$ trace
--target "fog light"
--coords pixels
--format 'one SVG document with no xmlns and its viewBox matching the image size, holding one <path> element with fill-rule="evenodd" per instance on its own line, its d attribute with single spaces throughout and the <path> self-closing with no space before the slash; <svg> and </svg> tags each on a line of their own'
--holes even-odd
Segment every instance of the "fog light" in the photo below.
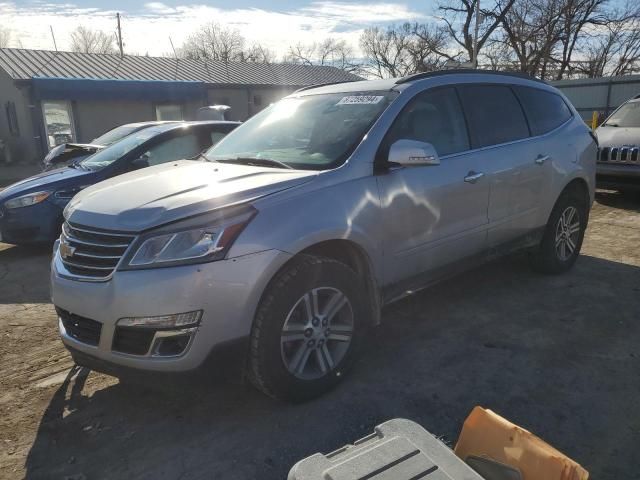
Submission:
<svg viewBox="0 0 640 480">
<path fill-rule="evenodd" d="M 118 320 L 117 325 L 127 327 L 156 328 L 179 328 L 194 327 L 199 325 L 202 314 L 202 310 L 183 313 L 160 316 L 138 317 L 129 317 Z"/>
<path fill-rule="evenodd" d="M 183 353 L 187 346 L 191 337 L 191 333 L 186 335 L 181 335 L 163 338 L 159 339 L 156 345 L 154 354 L 158 356 L 177 356 Z"/>
</svg>

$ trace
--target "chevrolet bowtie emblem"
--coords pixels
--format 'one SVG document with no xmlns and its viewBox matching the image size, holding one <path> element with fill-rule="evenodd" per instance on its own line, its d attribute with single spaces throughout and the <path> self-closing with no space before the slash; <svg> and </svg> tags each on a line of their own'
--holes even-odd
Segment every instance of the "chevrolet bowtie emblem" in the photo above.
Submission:
<svg viewBox="0 0 640 480">
<path fill-rule="evenodd" d="M 75 252 L 76 248 L 70 245 L 65 239 L 61 239 L 59 247 L 59 251 L 62 258 L 65 259 L 72 257 Z"/>
</svg>

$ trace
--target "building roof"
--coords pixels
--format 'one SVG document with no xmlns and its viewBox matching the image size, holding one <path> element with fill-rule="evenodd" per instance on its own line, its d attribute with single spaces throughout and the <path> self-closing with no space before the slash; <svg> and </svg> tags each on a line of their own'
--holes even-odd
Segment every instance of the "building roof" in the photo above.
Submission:
<svg viewBox="0 0 640 480">
<path fill-rule="evenodd" d="M 26 80 L 36 77 L 87 79 L 154 80 L 183 81 L 196 81 L 219 85 L 288 86 L 301 87 L 310 85 L 361 80 L 362 78 L 334 67 L 297 65 L 208 61 L 162 57 L 133 56 L 125 55 L 122 59 L 119 55 L 109 54 L 94 54 L 6 48 L 0 48 L 0 66 L 13 80 Z"/>
</svg>

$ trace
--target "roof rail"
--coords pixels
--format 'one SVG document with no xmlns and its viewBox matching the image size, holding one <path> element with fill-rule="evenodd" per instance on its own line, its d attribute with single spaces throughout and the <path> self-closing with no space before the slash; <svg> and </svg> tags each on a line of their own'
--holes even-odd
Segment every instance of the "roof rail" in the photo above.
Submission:
<svg viewBox="0 0 640 480">
<path fill-rule="evenodd" d="M 397 85 L 410 82 L 410 81 L 455 74 L 478 74 L 501 75 L 521 78 L 546 84 L 546 82 L 523 73 L 516 72 L 496 71 L 476 69 L 452 69 L 448 70 L 442 70 L 438 71 L 417 73 L 403 77 L 397 80 L 395 84 Z"/>
<path fill-rule="evenodd" d="M 311 89 L 316 88 L 332 85 L 340 84 L 345 83 L 351 83 L 359 80 L 344 80 L 346 81 L 341 81 L 322 83 L 321 84 L 309 85 L 298 89 L 293 92 L 294 94 L 300 92 Z"/>
</svg>

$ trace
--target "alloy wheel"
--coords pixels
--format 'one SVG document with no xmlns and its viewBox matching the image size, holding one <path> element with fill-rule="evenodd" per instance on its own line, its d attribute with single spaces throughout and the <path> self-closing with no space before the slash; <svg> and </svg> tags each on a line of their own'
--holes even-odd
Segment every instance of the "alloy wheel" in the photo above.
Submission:
<svg viewBox="0 0 640 480">
<path fill-rule="evenodd" d="M 555 242 L 556 254 L 561 261 L 566 261 L 573 255 L 576 250 L 580 233 L 580 217 L 576 208 L 572 206 L 568 206 L 560 216 L 556 227 Z"/>
<path fill-rule="evenodd" d="M 344 293 L 334 287 L 320 287 L 305 293 L 294 305 L 287 315 L 281 334 L 281 357 L 288 371 L 297 378 L 305 380 L 312 380 L 324 377 L 336 368 L 348 352 L 354 332 L 354 316 L 351 304 Z"/>
</svg>

